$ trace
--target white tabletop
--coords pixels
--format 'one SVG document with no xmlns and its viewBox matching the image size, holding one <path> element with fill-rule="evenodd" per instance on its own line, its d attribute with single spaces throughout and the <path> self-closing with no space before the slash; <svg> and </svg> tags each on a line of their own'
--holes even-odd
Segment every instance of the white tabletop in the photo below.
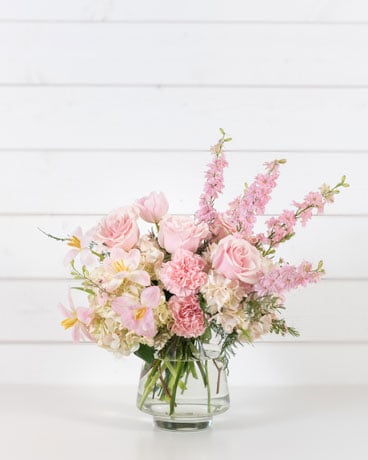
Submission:
<svg viewBox="0 0 368 460">
<path fill-rule="evenodd" d="M 368 386 L 302 387 L 257 387 L 231 388 L 231 410 L 214 418 L 213 427 L 205 431 L 193 433 L 174 433 L 162 431 L 153 428 L 150 416 L 139 412 L 135 407 L 135 388 L 110 386 L 54 386 L 2 385 L 0 389 L 0 458 L 6 460 L 83 460 L 108 459 L 115 460 L 195 459 L 239 459 L 358 460 L 368 460 Z"/>
</svg>

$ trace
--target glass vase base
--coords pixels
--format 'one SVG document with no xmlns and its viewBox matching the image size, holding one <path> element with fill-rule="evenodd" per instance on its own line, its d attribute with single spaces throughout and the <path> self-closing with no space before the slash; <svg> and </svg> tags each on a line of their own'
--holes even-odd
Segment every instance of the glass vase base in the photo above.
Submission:
<svg viewBox="0 0 368 460">
<path fill-rule="evenodd" d="M 197 420 L 170 420 L 159 418 L 154 417 L 153 422 L 155 427 L 161 430 L 179 432 L 191 432 L 200 431 L 206 429 L 210 427 L 212 423 L 212 418 Z"/>
</svg>

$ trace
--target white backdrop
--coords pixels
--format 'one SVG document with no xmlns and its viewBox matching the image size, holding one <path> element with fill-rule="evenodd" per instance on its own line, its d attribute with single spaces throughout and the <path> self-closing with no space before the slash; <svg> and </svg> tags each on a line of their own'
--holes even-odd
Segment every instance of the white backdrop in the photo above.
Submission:
<svg viewBox="0 0 368 460">
<path fill-rule="evenodd" d="M 351 185 L 323 215 L 317 218 L 280 252 L 294 262 L 324 258 L 328 275 L 317 285 L 291 294 L 288 299 L 288 318 L 302 333 L 301 339 L 267 339 L 240 351 L 232 366 L 231 379 L 237 383 L 277 384 L 330 383 L 368 383 L 368 300 L 367 238 L 368 230 L 367 182 L 368 150 L 368 4 L 363 0 L 279 0 L 212 0 L 177 2 L 168 1 L 70 0 L 0 0 L 0 285 L 1 289 L 0 382 L 47 382 L 136 383 L 138 360 L 129 358 L 120 360 L 90 345 L 73 346 L 59 324 L 58 301 L 65 301 L 68 283 L 66 269 L 62 266 L 63 248 L 37 232 L 37 226 L 59 235 L 71 231 L 80 224 L 89 227 L 98 217 L 155 189 L 163 190 L 169 198 L 172 213 L 193 213 L 197 208 L 209 146 L 217 140 L 219 127 L 225 128 L 234 139 L 229 147 L 224 206 L 262 167 L 262 162 L 276 158 L 288 158 L 267 214 L 276 214 L 324 182 L 334 185 L 345 173 Z"/>
</svg>

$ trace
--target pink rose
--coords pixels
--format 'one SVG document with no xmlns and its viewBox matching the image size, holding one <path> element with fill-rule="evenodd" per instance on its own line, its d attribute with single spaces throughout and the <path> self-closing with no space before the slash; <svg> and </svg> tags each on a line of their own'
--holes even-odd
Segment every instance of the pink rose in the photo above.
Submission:
<svg viewBox="0 0 368 460">
<path fill-rule="evenodd" d="M 126 208 L 121 208 L 113 212 L 107 216 L 99 223 L 94 236 L 95 241 L 104 244 L 110 248 L 115 247 L 128 251 L 134 247 L 139 238 L 139 229 L 136 221 L 138 214 L 134 208 L 130 207 L 124 207 Z"/>
<path fill-rule="evenodd" d="M 173 256 L 171 261 L 163 264 L 160 272 L 160 276 L 165 288 L 172 293 L 179 296 L 186 296 L 192 294 L 197 293 L 202 285 L 207 281 L 207 275 L 203 270 L 205 267 L 205 263 L 200 256 L 184 249 L 178 249 Z"/>
<path fill-rule="evenodd" d="M 170 299 L 168 304 L 174 318 L 174 324 L 172 327 L 172 332 L 177 335 L 183 337 L 188 338 L 201 336 L 205 330 L 204 314 L 199 304 L 198 296 L 194 295 L 189 296 L 183 297 L 172 296 Z"/>
<path fill-rule="evenodd" d="M 158 235 L 158 239 L 160 246 L 164 248 L 168 253 L 173 253 L 180 248 L 195 252 L 203 241 L 209 234 L 208 225 L 205 223 L 195 224 L 193 217 L 183 216 L 166 216 L 160 223 L 160 229 Z"/>
<path fill-rule="evenodd" d="M 218 213 L 211 227 L 212 232 L 214 241 L 218 241 L 230 234 L 233 234 L 237 232 L 237 230 L 235 226 L 231 224 L 231 223 L 225 213 Z"/>
<path fill-rule="evenodd" d="M 168 202 L 165 196 L 162 192 L 152 192 L 147 196 L 143 197 L 136 201 L 136 204 L 140 211 L 141 218 L 147 222 L 154 223 L 158 223 L 161 219 L 167 213 L 169 206 Z"/>
<path fill-rule="evenodd" d="M 220 241 L 217 247 L 212 254 L 212 266 L 217 272 L 232 280 L 238 280 L 244 283 L 253 284 L 258 280 L 260 270 L 262 269 L 262 259 L 259 251 L 246 240 L 229 235 Z"/>
</svg>

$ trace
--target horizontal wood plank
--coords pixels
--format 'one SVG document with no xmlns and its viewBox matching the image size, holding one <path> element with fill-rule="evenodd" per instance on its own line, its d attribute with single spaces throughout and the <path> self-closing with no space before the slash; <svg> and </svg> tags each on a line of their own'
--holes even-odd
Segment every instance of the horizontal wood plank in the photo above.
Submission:
<svg viewBox="0 0 368 460">
<path fill-rule="evenodd" d="M 209 152 L 170 152 L 163 153 L 139 152 L 33 152 L 0 152 L 1 172 L 0 195 L 8 198 L 0 201 L 0 213 L 87 214 L 103 214 L 114 208 L 133 203 L 138 198 L 158 189 L 164 191 L 170 203 L 170 213 L 192 214 L 197 210 L 199 197 L 203 190 L 205 165 L 212 159 Z M 336 202 L 325 209 L 326 214 L 351 214 L 368 213 L 368 208 L 361 200 L 361 196 L 368 196 L 368 183 L 366 179 L 366 169 L 368 165 L 368 154 L 339 154 L 325 153 L 313 154 L 251 153 L 235 152 L 226 154 L 230 165 L 225 171 L 225 188 L 223 196 L 218 200 L 218 209 L 226 209 L 229 202 L 241 193 L 244 182 L 251 183 L 256 174 L 263 171 L 263 163 L 278 158 L 287 158 L 287 164 L 281 167 L 278 185 L 273 194 L 273 198 L 267 207 L 267 213 L 279 213 L 290 206 L 293 199 L 300 200 L 309 190 L 316 190 L 324 181 L 334 186 L 345 173 L 352 187 L 336 198 Z"/>
<path fill-rule="evenodd" d="M 0 225 L 2 237 L 0 241 L 0 255 L 2 262 L 0 266 L 0 278 L 66 277 L 68 270 L 62 264 L 67 248 L 65 244 L 49 239 L 37 229 L 41 228 L 48 233 L 61 236 L 70 235 L 80 225 L 86 230 L 96 225 L 98 220 L 93 216 L 30 216 L 26 217 L 18 216 L 12 218 L 0 216 Z M 368 217 L 342 217 L 326 216 L 316 218 L 308 224 L 308 228 L 299 227 L 296 236 L 279 248 L 278 255 L 294 264 L 306 259 L 316 263 L 322 258 L 325 262 L 328 277 L 366 278 L 368 274 L 366 260 L 366 247 L 364 243 L 368 230 Z M 262 218 L 256 230 L 262 230 Z M 146 231 L 149 227 L 142 225 L 142 233 Z"/>
<path fill-rule="evenodd" d="M 328 2 L 321 0 L 280 0 L 276 2 L 269 0 L 259 0 L 255 2 L 251 0 L 203 0 L 199 2 L 191 0 L 181 3 L 168 0 L 159 0 L 155 2 L 148 0 L 139 0 L 132 2 L 113 0 L 66 0 L 62 2 L 51 0 L 2 0 L 0 7 L 0 20 L 7 20 L 99 21 L 235 21 L 321 21 L 328 22 L 345 21 L 360 22 L 368 19 L 368 9 L 365 0 L 344 0 L 332 2 Z"/>
<path fill-rule="evenodd" d="M 246 347 L 240 349 L 230 365 L 230 384 L 235 385 L 297 385 L 320 384 L 368 384 L 368 368 L 364 364 L 368 351 L 368 344 L 330 344 L 260 343 L 253 347 Z M 0 383 L 87 384 L 102 384 L 137 385 L 140 362 L 136 357 L 117 358 L 104 350 L 92 346 L 74 345 L 36 346 L 22 345 L 17 346 L 1 345 L 0 350 Z"/>
<path fill-rule="evenodd" d="M 4 88 L 0 89 L 0 123 L 2 130 L 0 149 L 94 148 L 157 149 L 205 149 L 221 127 L 227 129 L 234 139 L 232 148 L 237 149 L 291 150 L 301 148 L 305 150 L 326 149 L 332 150 L 351 149 L 368 149 L 368 133 L 365 120 L 368 116 L 368 89 L 279 89 L 275 89 L 177 88 Z"/>
<path fill-rule="evenodd" d="M 104 24 L 92 27 L 88 24 L 13 24 L 1 24 L 0 33 L 0 84 L 115 85 L 228 85 L 308 85 L 326 86 L 331 85 L 368 85 L 368 67 L 362 58 L 368 46 L 368 28 L 345 25 L 333 28 L 320 25 L 304 28 L 299 25 L 281 25 L 277 26 L 232 24 L 123 24 Z"/>
<path fill-rule="evenodd" d="M 295 339 L 291 337 L 280 338 L 274 335 L 265 336 L 262 341 L 318 341 L 346 341 L 368 341 L 368 306 L 362 301 L 368 288 L 368 281 L 323 281 L 319 284 L 291 292 L 287 297 L 285 314 L 290 326 L 296 327 L 302 336 Z M 0 342 L 45 341 L 60 341 L 67 342 L 71 341 L 70 333 L 65 331 L 60 325 L 62 316 L 56 305 L 60 302 L 67 305 L 67 294 L 69 287 L 79 285 L 72 281 L 62 280 L 58 281 L 0 281 L 0 286 L 3 298 L 7 299 L 6 304 L 2 312 L 2 320 L 6 327 L 0 330 Z M 76 305 L 87 306 L 87 300 L 85 295 L 79 291 L 73 290 L 72 294 Z"/>
</svg>

